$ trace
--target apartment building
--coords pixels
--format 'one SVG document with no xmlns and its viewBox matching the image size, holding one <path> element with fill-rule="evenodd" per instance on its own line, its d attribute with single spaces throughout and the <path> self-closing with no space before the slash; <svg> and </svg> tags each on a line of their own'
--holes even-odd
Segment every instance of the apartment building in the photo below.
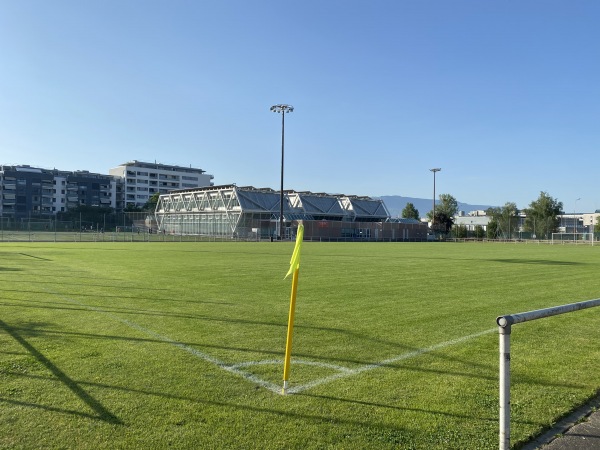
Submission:
<svg viewBox="0 0 600 450">
<path fill-rule="evenodd" d="M 204 170 L 197 168 L 177 166 L 132 160 L 109 170 L 109 175 L 121 179 L 121 185 L 116 197 L 116 209 L 123 209 L 129 207 L 142 207 L 155 193 L 164 194 L 172 190 L 213 186 L 213 175 L 206 174 Z"/>
<path fill-rule="evenodd" d="M 0 216 L 10 218 L 23 218 L 31 216 L 51 216 L 78 206 L 94 206 L 109 207 L 119 211 L 129 206 L 141 207 L 156 193 L 166 193 L 171 190 L 212 186 L 213 176 L 207 174 L 202 169 L 153 163 L 147 163 L 134 160 L 120 165 L 110 170 L 108 175 L 88 172 L 84 170 L 78 171 L 69 171 L 39 168 L 26 165 L 0 165 Z"/>
<path fill-rule="evenodd" d="M 30 216 L 50 216 L 79 205 L 116 207 L 116 193 L 119 180 L 107 175 L 92 173 L 85 171 L 77 171 L 73 172 L 32 167 L 28 165 L 0 165 L 0 213 L 2 217 L 23 218 Z"/>
</svg>

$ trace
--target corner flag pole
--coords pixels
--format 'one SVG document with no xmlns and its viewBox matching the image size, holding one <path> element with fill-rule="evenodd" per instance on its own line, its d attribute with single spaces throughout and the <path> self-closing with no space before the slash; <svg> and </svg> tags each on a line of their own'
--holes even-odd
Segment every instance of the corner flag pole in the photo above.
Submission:
<svg viewBox="0 0 600 450">
<path fill-rule="evenodd" d="M 304 231 L 303 225 L 299 225 L 296 239 L 296 243 L 290 263 L 290 268 L 287 273 L 285 279 L 293 272 L 292 286 L 290 300 L 290 305 L 288 323 L 284 364 L 283 383 L 282 395 L 287 393 L 290 369 L 291 352 L 293 331 L 296 299 L 298 280 L 299 274 L 300 256 L 303 239 Z"/>
</svg>

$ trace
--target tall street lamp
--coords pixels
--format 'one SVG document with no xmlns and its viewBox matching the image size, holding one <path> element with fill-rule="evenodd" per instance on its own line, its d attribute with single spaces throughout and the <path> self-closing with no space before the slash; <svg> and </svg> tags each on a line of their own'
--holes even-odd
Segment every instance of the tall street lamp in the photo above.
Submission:
<svg viewBox="0 0 600 450">
<path fill-rule="evenodd" d="M 283 204 L 284 196 L 283 192 L 284 186 L 284 141 L 285 119 L 285 114 L 288 113 L 293 112 L 294 108 L 293 106 L 285 104 L 278 104 L 270 107 L 270 111 L 277 113 L 281 113 L 282 117 L 282 134 L 281 157 L 281 176 L 280 197 L 280 201 L 279 240 L 283 240 L 283 225 L 284 221 L 283 216 Z"/>
<path fill-rule="evenodd" d="M 576 209 L 576 205 L 580 198 L 578 198 L 575 200 L 574 207 L 574 239 L 576 242 L 577 238 L 577 226 Z"/>
<path fill-rule="evenodd" d="M 433 168 L 429 170 L 434 173 L 433 174 L 433 206 L 432 225 L 432 231 L 436 231 L 434 230 L 435 216 L 435 191 L 436 183 L 435 185 L 436 172 L 442 171 L 441 170 L 441 168 Z"/>
</svg>

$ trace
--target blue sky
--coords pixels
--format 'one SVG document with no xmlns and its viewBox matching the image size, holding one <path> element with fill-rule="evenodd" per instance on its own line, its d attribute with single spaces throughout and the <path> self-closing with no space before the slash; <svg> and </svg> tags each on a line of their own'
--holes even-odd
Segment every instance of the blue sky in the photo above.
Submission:
<svg viewBox="0 0 600 450">
<path fill-rule="evenodd" d="M 108 173 L 109 168 L 132 159 L 198 167 L 214 175 L 215 183 L 278 188 L 280 181 L 281 116 L 268 111 L 271 105 L 287 102 L 296 108 L 285 120 L 285 188 L 318 192 L 431 198 L 433 187 L 432 167 L 443 168 L 436 176 L 436 192 L 452 194 L 461 203 L 501 205 L 511 200 L 523 209 L 543 191 L 562 202 L 566 211 L 588 212 L 600 208 L 597 171 L 600 145 L 600 3 L 596 0 L 391 0 L 215 1 L 189 0 L 0 0 L 0 163 Z"/>
</svg>

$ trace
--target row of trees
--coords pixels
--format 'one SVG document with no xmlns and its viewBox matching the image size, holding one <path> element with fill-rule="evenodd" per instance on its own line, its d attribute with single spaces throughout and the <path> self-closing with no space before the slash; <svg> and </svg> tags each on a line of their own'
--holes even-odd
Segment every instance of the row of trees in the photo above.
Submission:
<svg viewBox="0 0 600 450">
<path fill-rule="evenodd" d="M 552 197 L 547 192 L 541 192 L 537 200 L 530 203 L 529 207 L 524 209 L 525 216 L 524 231 L 532 233 L 533 236 L 548 239 L 553 232 L 557 232 L 560 221 L 559 216 L 563 210 L 563 203 Z M 489 208 L 485 213 L 492 218 L 488 226 L 488 234 L 495 237 L 502 236 L 510 236 L 516 231 L 518 231 L 519 222 L 518 217 L 519 212 L 515 203 L 507 202 L 503 207 Z"/>
<path fill-rule="evenodd" d="M 549 239 L 552 233 L 557 231 L 560 221 L 558 216 L 562 214 L 563 203 L 552 197 L 546 192 L 542 191 L 537 199 L 531 202 L 529 206 L 522 211 L 526 216 L 523 231 L 531 233 L 535 237 Z M 486 233 L 481 226 L 475 228 L 475 237 L 483 237 L 485 233 L 490 239 L 505 236 L 512 236 L 514 232 L 519 231 L 520 222 L 519 211 L 515 203 L 507 202 L 504 206 L 489 208 L 485 213 L 491 217 Z M 432 210 L 426 214 L 427 219 L 433 223 L 433 231 L 439 233 L 446 234 L 454 227 L 454 218 L 458 212 L 458 202 L 451 194 L 441 194 L 435 208 L 435 217 Z M 402 217 L 420 220 L 419 212 L 412 203 L 407 203 L 402 212 Z M 460 226 L 456 229 L 458 236 L 463 232 L 466 237 L 466 227 L 462 226 L 462 231 Z M 600 232 L 600 223 L 595 226 L 595 232 Z"/>
</svg>

